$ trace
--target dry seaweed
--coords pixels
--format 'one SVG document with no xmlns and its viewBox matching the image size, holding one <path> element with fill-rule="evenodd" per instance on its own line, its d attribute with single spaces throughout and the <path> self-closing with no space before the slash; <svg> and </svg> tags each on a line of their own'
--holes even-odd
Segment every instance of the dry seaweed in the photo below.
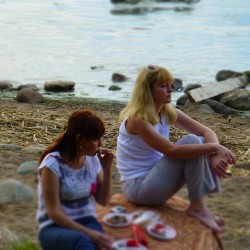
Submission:
<svg viewBox="0 0 250 250">
<path fill-rule="evenodd" d="M 0 126 L 0 144 L 14 144 L 22 146 L 39 145 L 48 146 L 55 139 L 57 135 L 63 131 L 69 114 L 74 110 L 85 108 L 90 108 L 96 110 L 104 119 L 106 126 L 106 133 L 104 137 L 104 145 L 116 150 L 116 141 L 118 133 L 119 124 L 117 120 L 118 115 L 123 105 L 118 105 L 102 104 L 94 102 L 85 102 L 81 103 L 71 102 L 66 103 L 58 101 L 53 103 L 30 105 L 17 103 L 13 101 L 1 101 Z M 234 117 L 229 120 L 220 115 L 215 116 L 203 115 L 196 116 L 198 117 L 192 116 L 197 120 L 201 122 L 216 132 L 222 145 L 224 145 L 234 151 L 237 157 L 239 163 L 245 162 L 249 162 L 250 156 L 250 138 L 249 119 L 243 119 L 239 117 Z M 176 127 L 172 127 L 170 139 L 174 142 L 183 136 L 185 132 Z M 8 105 L 3 104 L 8 102 Z"/>
</svg>

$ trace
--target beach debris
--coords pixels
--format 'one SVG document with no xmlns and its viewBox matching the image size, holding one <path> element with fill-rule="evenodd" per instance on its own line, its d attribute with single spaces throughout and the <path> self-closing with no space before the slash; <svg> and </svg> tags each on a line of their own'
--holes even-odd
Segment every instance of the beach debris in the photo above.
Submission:
<svg viewBox="0 0 250 250">
<path fill-rule="evenodd" d="M 240 77 L 235 77 L 237 78 L 232 78 L 222 81 L 215 83 L 208 84 L 198 88 L 193 89 L 189 91 L 188 92 L 189 99 L 193 102 L 198 102 L 224 93 L 230 91 L 244 86 Z"/>
</svg>

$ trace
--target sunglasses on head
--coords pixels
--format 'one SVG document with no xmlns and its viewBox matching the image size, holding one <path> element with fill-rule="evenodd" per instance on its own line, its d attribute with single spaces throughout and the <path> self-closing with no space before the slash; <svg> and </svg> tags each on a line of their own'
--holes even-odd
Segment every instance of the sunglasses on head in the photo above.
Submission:
<svg viewBox="0 0 250 250">
<path fill-rule="evenodd" d="M 158 70 L 158 67 L 153 65 L 149 65 L 148 64 L 147 69 L 153 71 Z"/>
</svg>

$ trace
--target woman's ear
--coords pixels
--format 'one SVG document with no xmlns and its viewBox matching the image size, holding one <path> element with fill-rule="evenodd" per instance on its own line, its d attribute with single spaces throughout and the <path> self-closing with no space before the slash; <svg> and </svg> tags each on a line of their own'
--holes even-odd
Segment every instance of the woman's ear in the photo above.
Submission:
<svg viewBox="0 0 250 250">
<path fill-rule="evenodd" d="M 81 134 L 77 134 L 76 136 L 76 140 L 78 144 L 81 144 L 82 143 L 84 139 Z"/>
</svg>

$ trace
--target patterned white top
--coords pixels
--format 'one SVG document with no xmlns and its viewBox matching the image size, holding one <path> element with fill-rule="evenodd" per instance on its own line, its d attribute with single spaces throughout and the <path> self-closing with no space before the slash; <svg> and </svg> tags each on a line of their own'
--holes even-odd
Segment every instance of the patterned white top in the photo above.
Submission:
<svg viewBox="0 0 250 250">
<path fill-rule="evenodd" d="M 66 164 L 60 161 L 61 158 L 59 152 L 52 152 L 47 155 L 39 166 L 39 170 L 46 167 L 50 169 L 59 179 L 59 183 L 61 207 L 62 211 L 71 219 L 76 219 L 88 216 L 92 216 L 96 217 L 95 201 L 94 200 L 93 195 L 96 190 L 97 181 L 96 183 L 98 173 L 101 171 L 101 166 L 99 160 L 97 156 L 86 156 L 86 160 L 84 165 L 78 169 L 72 169 Z M 54 223 L 48 216 L 45 205 L 42 192 L 41 181 L 41 177 L 39 173 L 38 178 L 38 209 L 36 218 L 40 229 L 50 224 Z"/>
</svg>

